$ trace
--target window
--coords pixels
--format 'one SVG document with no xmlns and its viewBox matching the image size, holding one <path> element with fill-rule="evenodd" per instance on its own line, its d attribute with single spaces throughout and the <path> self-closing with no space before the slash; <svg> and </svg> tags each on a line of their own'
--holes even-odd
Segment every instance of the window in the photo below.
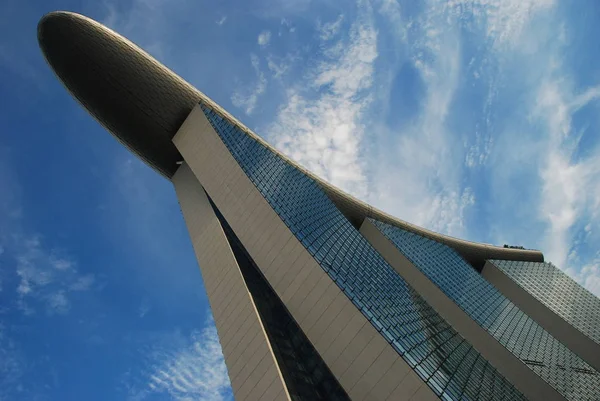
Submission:
<svg viewBox="0 0 600 401">
<path fill-rule="evenodd" d="M 498 341 L 568 399 L 586 399 L 586 394 L 600 394 L 600 374 L 547 332 L 532 319 L 518 308 L 475 270 L 453 249 L 446 245 L 379 221 L 370 220 L 396 247 L 405 256 L 424 274 L 465 312 Z M 515 272 L 514 264 L 528 262 L 503 262 L 493 261 Z M 594 374 L 581 374 L 582 369 L 594 372 Z M 535 282 L 534 278 L 537 274 L 531 274 L 531 283 Z"/>
<path fill-rule="evenodd" d="M 433 310 L 395 271 L 338 210 L 316 182 L 288 163 L 233 124 L 222 119 L 217 113 L 206 106 L 202 106 L 208 119 L 243 171 L 298 239 L 313 256 L 323 269 L 363 314 L 436 394 L 447 400 L 458 400 L 465 397 L 475 400 L 524 400 L 523 396 Z M 484 386 L 495 382 L 495 391 L 491 392 Z"/>
</svg>

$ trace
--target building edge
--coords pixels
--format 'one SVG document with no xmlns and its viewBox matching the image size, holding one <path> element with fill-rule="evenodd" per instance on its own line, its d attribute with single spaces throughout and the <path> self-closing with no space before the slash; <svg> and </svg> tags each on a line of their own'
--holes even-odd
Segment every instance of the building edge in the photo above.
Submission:
<svg viewBox="0 0 600 401">
<path fill-rule="evenodd" d="M 488 361 L 524 395 L 530 400 L 565 400 L 565 397 L 528 367 L 516 356 L 500 343 L 465 312 L 424 274 L 404 255 L 393 244 L 370 220 L 365 220 L 360 229 L 361 233 L 406 282 L 410 285 L 462 336 Z"/>
<path fill-rule="evenodd" d="M 587 335 L 581 331 L 536 298 L 504 272 L 492 261 L 487 261 L 482 272 L 482 276 L 520 309 L 534 320 L 542 327 L 553 336 L 595 369 L 600 372 L 600 345 Z"/>
<path fill-rule="evenodd" d="M 129 40 L 90 18 L 71 12 L 59 11 L 44 15 L 38 26 L 38 41 L 48 63 L 66 88 L 92 116 L 116 138 L 157 172 L 170 179 L 177 169 L 177 163 L 182 159 L 179 153 L 173 150 L 172 139 L 195 104 L 201 103 L 212 109 L 253 138 L 277 154 L 283 159 L 316 181 L 333 201 L 355 226 L 360 227 L 365 218 L 370 217 L 435 240 L 452 247 L 479 271 L 488 259 L 496 259 L 543 262 L 544 257 L 541 251 L 504 248 L 488 244 L 469 241 L 431 231 L 399 219 L 356 198 L 322 179 L 276 149 L 208 97 Z M 99 97 L 107 91 L 114 90 L 116 86 L 106 85 L 97 87 L 95 91 L 78 92 L 78 77 L 66 76 L 64 71 L 57 70 L 52 60 L 58 54 L 62 56 L 61 47 L 69 45 L 73 34 L 79 34 L 84 42 L 88 36 L 102 37 L 104 46 L 111 47 L 111 51 L 125 51 L 129 61 L 126 67 L 135 68 L 135 75 L 142 78 L 139 82 L 144 82 L 136 87 L 130 100 L 139 102 L 139 110 L 154 110 L 165 123 L 160 132 L 151 138 L 162 143 L 145 146 L 153 151 L 142 150 L 149 140 L 137 133 L 120 131 L 111 114 L 110 104 L 89 104 L 95 100 L 87 97 Z M 158 83 L 178 107 L 165 111 L 156 105 L 147 103 L 158 99 L 149 100 L 145 91 Z M 119 86 L 125 78 L 133 76 L 131 71 L 124 71 L 123 64 L 119 70 L 109 63 L 99 66 Z M 86 53 L 92 53 L 99 50 L 91 46 L 83 46 L 70 53 L 69 57 L 86 59 Z M 163 148 L 169 151 L 169 160 L 165 161 L 154 150 Z M 52 40 L 48 39 L 52 31 L 57 29 Z M 142 116 L 151 119 L 156 116 Z"/>
</svg>

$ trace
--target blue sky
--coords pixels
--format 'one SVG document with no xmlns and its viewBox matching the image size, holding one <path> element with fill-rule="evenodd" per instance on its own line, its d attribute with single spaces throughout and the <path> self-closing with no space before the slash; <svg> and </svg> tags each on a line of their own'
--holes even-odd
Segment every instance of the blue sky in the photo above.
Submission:
<svg viewBox="0 0 600 401">
<path fill-rule="evenodd" d="M 202 281 L 171 184 L 129 154 L 70 98 L 45 63 L 36 44 L 36 23 L 44 13 L 58 9 L 75 10 L 102 22 L 135 41 L 291 157 L 338 186 L 400 218 L 448 234 L 495 244 L 517 244 L 537 249 L 595 294 L 600 295 L 600 140 L 600 91 L 598 2 L 581 0 L 568 7 L 553 0 L 495 0 L 407 2 L 390 0 L 357 1 L 267 0 L 226 1 L 180 0 L 29 1 L 2 0 L 0 8 L 0 400 L 163 400 L 230 400 L 231 394 Z"/>
</svg>

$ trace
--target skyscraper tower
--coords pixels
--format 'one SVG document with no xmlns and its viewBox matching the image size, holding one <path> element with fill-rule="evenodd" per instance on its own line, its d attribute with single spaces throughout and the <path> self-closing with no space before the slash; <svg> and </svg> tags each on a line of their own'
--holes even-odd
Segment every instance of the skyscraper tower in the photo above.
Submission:
<svg viewBox="0 0 600 401">
<path fill-rule="evenodd" d="M 124 145 L 174 185 L 201 270 L 236 400 L 526 400 L 600 400 L 600 301 L 547 262 L 539 251 L 496 247 L 434 233 L 395 218 L 342 192 L 277 151 L 219 106 L 131 42 L 91 19 L 72 13 L 58 12 L 45 15 L 38 27 L 39 44 L 49 64 L 73 96 Z"/>
</svg>

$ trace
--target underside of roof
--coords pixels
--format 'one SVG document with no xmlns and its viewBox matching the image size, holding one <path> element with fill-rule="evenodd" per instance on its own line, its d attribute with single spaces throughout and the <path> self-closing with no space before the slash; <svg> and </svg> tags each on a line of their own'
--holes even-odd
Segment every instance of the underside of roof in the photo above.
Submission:
<svg viewBox="0 0 600 401">
<path fill-rule="evenodd" d="M 174 145 L 172 139 L 185 119 L 196 104 L 203 103 L 229 120 L 255 139 L 274 151 L 280 153 L 206 96 L 133 43 L 101 24 L 84 16 L 68 12 L 53 12 L 45 16 L 38 25 L 38 41 L 48 63 L 67 89 L 93 117 L 124 145 L 155 170 L 167 178 L 171 178 L 177 169 L 182 157 Z M 336 205 L 355 226 L 359 228 L 365 218 L 370 217 L 449 245 L 455 249 L 476 268 L 483 265 L 487 259 L 534 261 L 544 261 L 543 255 L 540 251 L 503 248 L 481 243 L 471 242 L 433 232 L 393 217 L 349 195 L 315 175 L 285 156 L 281 157 L 317 181 Z"/>
</svg>

